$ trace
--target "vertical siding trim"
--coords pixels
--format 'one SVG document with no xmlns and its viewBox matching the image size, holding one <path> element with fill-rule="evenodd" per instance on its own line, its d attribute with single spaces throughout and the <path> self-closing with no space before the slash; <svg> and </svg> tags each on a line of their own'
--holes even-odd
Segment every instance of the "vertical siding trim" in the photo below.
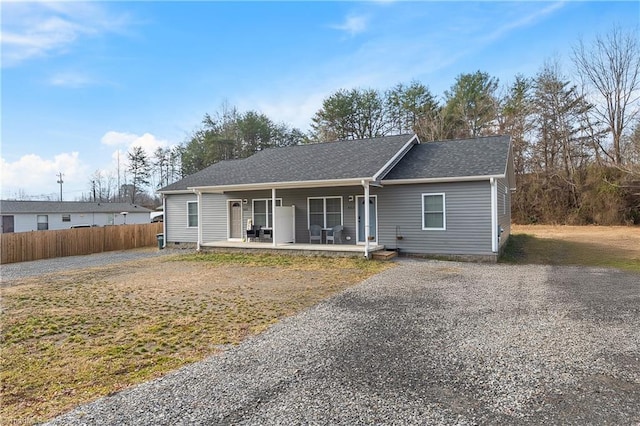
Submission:
<svg viewBox="0 0 640 426">
<path fill-rule="evenodd" d="M 496 253 L 498 251 L 497 230 L 497 183 L 495 178 L 490 178 L 491 196 L 491 232 L 492 252 Z"/>
<path fill-rule="evenodd" d="M 167 214 L 166 199 L 166 195 L 162 194 L 163 215 L 163 223 L 162 227 L 163 233 L 163 248 L 166 248 L 167 242 Z"/>
<path fill-rule="evenodd" d="M 196 191 L 197 198 L 198 214 L 198 218 L 197 241 L 197 250 L 200 251 L 201 245 L 203 240 L 202 231 L 202 192 L 200 191 Z"/>
</svg>

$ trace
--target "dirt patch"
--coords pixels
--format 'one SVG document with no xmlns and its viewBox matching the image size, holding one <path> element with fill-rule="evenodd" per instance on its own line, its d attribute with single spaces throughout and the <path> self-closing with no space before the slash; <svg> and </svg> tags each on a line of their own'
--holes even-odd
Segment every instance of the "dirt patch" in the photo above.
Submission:
<svg viewBox="0 0 640 426">
<path fill-rule="evenodd" d="M 3 282 L 0 318 L 3 350 L 0 362 L 1 398 L 0 417 L 3 422 L 35 423 L 52 417 L 80 404 L 164 374 L 185 364 L 200 360 L 267 328 L 282 318 L 293 314 L 390 266 L 379 262 L 364 262 L 358 259 L 286 258 L 279 256 L 258 256 L 236 255 L 230 257 L 156 258 Z"/>
<path fill-rule="evenodd" d="M 543 225 L 512 225 L 511 232 L 529 234 L 538 238 L 555 239 L 591 244 L 602 244 L 616 249 L 636 251 L 640 254 L 640 227 L 612 226 L 565 226 Z"/>
<path fill-rule="evenodd" d="M 640 273 L 640 227 L 566 226 L 532 225 L 514 225 L 504 255 L 499 259 L 503 262 L 524 264 L 529 263 L 556 265 L 575 265 L 609 267 L 617 268 Z"/>
</svg>

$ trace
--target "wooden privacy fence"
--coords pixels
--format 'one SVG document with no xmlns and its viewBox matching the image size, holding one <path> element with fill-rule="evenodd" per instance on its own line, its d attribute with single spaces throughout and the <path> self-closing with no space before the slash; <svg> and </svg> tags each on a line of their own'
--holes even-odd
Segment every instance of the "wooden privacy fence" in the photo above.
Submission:
<svg viewBox="0 0 640 426">
<path fill-rule="evenodd" d="M 86 228 L 79 228 L 63 230 L 39 231 L 0 234 L 0 263 L 3 264 L 59 257 L 90 254 L 110 251 L 130 249 L 157 245 L 157 234 L 162 232 L 162 223 L 149 223 Z"/>
</svg>

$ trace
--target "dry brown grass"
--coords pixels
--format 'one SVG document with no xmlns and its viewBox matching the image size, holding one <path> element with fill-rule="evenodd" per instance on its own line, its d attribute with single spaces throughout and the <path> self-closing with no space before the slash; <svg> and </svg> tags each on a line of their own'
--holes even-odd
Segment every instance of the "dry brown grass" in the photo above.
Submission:
<svg viewBox="0 0 640 426">
<path fill-rule="evenodd" d="M 3 423 L 33 423 L 51 418 L 80 404 L 161 375 L 185 364 L 200 360 L 230 344 L 235 344 L 279 321 L 392 265 L 353 259 L 231 255 L 209 255 L 147 260 L 50 275 L 2 283 L 2 351 L 0 363 L 1 402 L 0 417 Z"/>
<path fill-rule="evenodd" d="M 544 225 L 512 225 L 512 234 L 503 260 L 507 262 L 522 263 L 536 263 L 556 265 L 579 265 L 613 267 L 627 270 L 640 272 L 640 227 L 608 226 L 566 226 Z"/>
</svg>

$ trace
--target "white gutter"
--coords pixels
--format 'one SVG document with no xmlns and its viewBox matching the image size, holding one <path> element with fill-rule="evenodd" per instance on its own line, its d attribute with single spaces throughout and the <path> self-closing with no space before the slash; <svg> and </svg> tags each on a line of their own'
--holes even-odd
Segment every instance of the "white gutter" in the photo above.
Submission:
<svg viewBox="0 0 640 426">
<path fill-rule="evenodd" d="M 497 253 L 498 249 L 498 236 L 497 231 L 498 227 L 497 220 L 497 183 L 496 179 L 492 178 L 490 180 L 491 206 L 491 236 L 492 252 Z"/>
<path fill-rule="evenodd" d="M 355 186 L 359 186 L 362 180 L 371 181 L 372 177 L 365 177 L 363 178 L 357 178 L 326 180 L 304 181 L 279 182 L 259 183 L 248 184 L 190 187 L 188 192 L 193 192 L 198 191 L 210 193 L 221 193 L 235 191 L 260 190 L 267 190 L 275 188 L 280 189 L 308 188 L 317 187 Z"/>
<path fill-rule="evenodd" d="M 167 221 L 166 197 L 163 193 L 162 195 L 163 215 L 163 223 L 162 227 L 163 231 L 163 248 L 166 248 L 167 242 L 167 231 L 166 227 Z"/>
<path fill-rule="evenodd" d="M 389 185 L 411 184 L 428 183 L 438 183 L 459 182 L 463 181 L 467 182 L 472 181 L 484 181 L 494 179 L 498 179 L 505 178 L 505 175 L 483 175 L 481 176 L 444 177 L 434 178 L 426 178 L 404 179 L 382 180 L 381 183 L 386 186 Z"/>
<path fill-rule="evenodd" d="M 184 190 L 180 190 L 160 191 L 155 191 L 158 193 L 163 195 L 166 194 L 189 194 L 193 193 L 193 190 L 191 189 L 185 189 Z"/>
<path fill-rule="evenodd" d="M 200 251 L 202 242 L 202 193 L 198 191 L 193 191 L 195 192 L 197 196 L 198 214 L 198 228 L 197 235 L 198 233 L 197 240 L 197 248 L 196 246 L 197 251 Z"/>
</svg>

